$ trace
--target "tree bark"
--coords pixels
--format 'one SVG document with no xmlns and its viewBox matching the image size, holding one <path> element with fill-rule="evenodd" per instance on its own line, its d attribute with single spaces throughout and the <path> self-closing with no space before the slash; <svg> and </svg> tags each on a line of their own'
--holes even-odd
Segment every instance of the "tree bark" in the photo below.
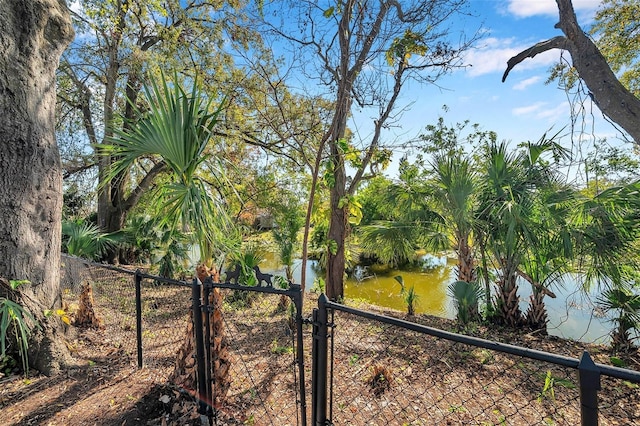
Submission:
<svg viewBox="0 0 640 426">
<path fill-rule="evenodd" d="M 27 280 L 31 283 L 19 287 L 19 302 L 41 322 L 41 328 L 36 330 L 30 345 L 30 363 L 45 374 L 55 372 L 64 360 L 66 348 L 52 322 L 45 321 L 43 310 L 60 308 L 60 265 L 62 190 L 61 164 L 54 133 L 55 125 L 55 71 L 62 51 L 74 36 L 69 13 L 64 0 L 13 0 L 0 2 L 0 144 L 0 254 L 0 276 L 10 280 Z"/>
<path fill-rule="evenodd" d="M 640 146 L 640 100 L 622 85 L 609 66 L 605 58 L 594 43 L 584 32 L 578 24 L 571 0 L 556 0 L 559 10 L 560 22 L 555 26 L 562 30 L 565 36 L 560 36 L 537 44 L 510 59 L 502 80 L 504 82 L 508 74 L 513 67 L 528 57 L 533 57 L 539 53 L 556 48 L 567 50 L 571 55 L 573 66 L 588 88 L 593 99 L 598 107 L 604 114 L 623 128 L 633 139 L 636 145 Z"/>
<path fill-rule="evenodd" d="M 340 201 L 346 194 L 346 171 L 342 156 L 337 145 L 337 141 L 330 143 L 332 160 L 334 165 L 334 177 L 335 181 L 330 191 L 330 207 L 331 211 L 329 228 L 328 233 L 327 271 L 326 290 L 327 296 L 332 300 L 338 300 L 343 298 L 344 294 L 345 250 L 345 243 L 348 231 L 348 212 L 345 206 L 340 206 Z"/>
</svg>

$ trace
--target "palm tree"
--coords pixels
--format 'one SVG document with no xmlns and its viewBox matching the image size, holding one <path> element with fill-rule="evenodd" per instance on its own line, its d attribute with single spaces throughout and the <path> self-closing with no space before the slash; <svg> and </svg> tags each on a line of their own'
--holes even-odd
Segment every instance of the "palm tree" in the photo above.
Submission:
<svg viewBox="0 0 640 426">
<path fill-rule="evenodd" d="M 238 248 L 239 236 L 222 206 L 222 202 L 213 198 L 212 193 L 201 173 L 201 166 L 206 162 L 218 181 L 225 179 L 221 159 L 211 156 L 206 150 L 214 135 L 214 130 L 224 103 L 214 106 L 213 99 L 200 90 L 195 80 L 190 92 L 185 91 L 177 81 L 177 74 L 171 86 L 162 75 L 159 85 L 153 78 L 151 85 L 143 88 L 148 111 L 144 112 L 134 105 L 138 121 L 124 126 L 107 144 L 100 147 L 103 155 L 111 155 L 116 159 L 106 180 L 112 179 L 139 163 L 164 161 L 171 182 L 157 188 L 153 198 L 157 204 L 155 211 L 162 212 L 165 223 L 190 235 L 200 250 L 200 270 L 215 273 L 215 268 L 211 269 L 214 258 Z M 212 402 L 216 407 L 225 396 L 229 386 L 228 374 L 230 363 L 222 318 L 219 312 L 211 313 L 212 335 L 216 336 L 213 340 L 211 359 L 217 367 L 213 379 L 214 397 Z M 176 368 L 172 376 L 182 386 L 195 389 L 195 367 L 193 359 L 193 331 L 189 329 L 185 338 L 185 344 L 179 353 Z M 213 306 L 222 306 L 222 296 L 217 289 L 212 292 Z"/>
<path fill-rule="evenodd" d="M 487 148 L 479 213 L 479 220 L 483 228 L 483 233 L 488 251 L 492 254 L 495 266 L 498 271 L 497 282 L 496 318 L 499 322 L 515 328 L 523 323 L 523 316 L 519 306 L 518 285 L 518 277 L 522 277 L 521 267 L 528 253 L 535 253 L 545 235 L 549 232 L 545 223 L 540 223 L 540 214 L 542 195 L 554 182 L 554 171 L 547 162 L 543 160 L 542 154 L 551 152 L 555 155 L 563 155 L 563 150 L 551 139 L 546 139 L 546 135 L 537 143 L 525 143 L 518 152 L 510 150 L 506 143 L 491 143 Z M 539 288 L 540 282 L 535 282 L 534 291 Z"/>
<path fill-rule="evenodd" d="M 615 351 L 631 349 L 630 329 L 637 329 L 640 319 L 640 297 L 630 290 L 630 283 L 638 282 L 639 271 L 637 252 L 640 235 L 640 180 L 629 184 L 609 188 L 592 197 L 584 197 L 573 211 L 572 224 L 579 270 L 583 273 L 585 290 L 594 285 L 604 289 L 597 302 L 606 310 L 617 312 L 618 316 L 614 320 L 616 326 L 612 333 L 612 347 Z"/>
<path fill-rule="evenodd" d="M 71 255 L 91 260 L 98 260 L 108 249 L 113 247 L 123 240 L 121 234 L 108 234 L 101 231 L 98 226 L 92 223 L 80 220 L 81 221 L 63 221 L 62 226 L 62 233 L 63 237 L 62 246 L 63 251 Z"/>
<path fill-rule="evenodd" d="M 359 230 L 360 243 L 362 251 L 374 256 L 379 263 L 394 266 L 405 264 L 415 257 L 416 247 L 416 243 L 418 239 L 417 223 L 409 221 L 375 221 L 368 225 L 362 226 Z"/>
<path fill-rule="evenodd" d="M 536 206 L 534 218 L 537 241 L 535 245 L 531 245 L 525 254 L 518 275 L 531 285 L 532 294 L 525 318 L 526 325 L 535 330 L 540 330 L 545 333 L 548 320 L 544 300 L 545 296 L 556 298 L 551 288 L 561 284 L 564 276 L 573 270 L 574 249 L 571 237 L 572 228 L 570 223 L 571 211 L 576 206 L 577 198 L 576 191 L 564 184 L 557 173 L 550 169 L 545 176 L 546 181 L 541 181 L 536 188 Z"/>
<path fill-rule="evenodd" d="M 456 284 L 459 289 L 451 294 L 457 295 L 468 294 L 477 295 L 477 269 L 475 263 L 475 251 L 473 245 L 473 232 L 477 211 L 477 191 L 478 187 L 476 172 L 470 159 L 459 153 L 454 153 L 449 155 L 436 155 L 431 165 L 434 188 L 432 197 L 442 218 L 439 222 L 443 230 L 447 230 L 450 237 L 450 246 L 455 250 L 457 257 L 457 283 L 466 283 L 470 288 L 468 292 L 461 291 L 460 287 L 465 284 Z M 478 297 L 463 301 L 458 301 L 457 306 L 468 311 L 464 313 L 458 312 L 458 318 L 463 318 L 465 322 L 479 319 Z"/>
<path fill-rule="evenodd" d="M 381 198 L 377 201 L 383 206 L 386 213 L 385 217 L 376 219 L 365 225 L 358 227 L 361 248 L 364 253 L 372 255 L 381 263 L 395 266 L 407 263 L 414 259 L 416 249 L 429 233 L 432 242 L 439 238 L 442 242 L 442 235 L 434 232 L 435 228 L 434 223 L 442 221 L 441 216 L 428 205 L 427 189 L 418 173 L 418 168 L 405 162 L 401 163 L 401 182 L 387 185 Z"/>
<path fill-rule="evenodd" d="M 638 270 L 637 259 L 637 246 L 640 235 L 640 180 L 626 185 L 611 187 L 591 197 L 582 197 L 572 211 L 571 222 L 576 255 L 579 260 L 578 269 L 584 272 L 586 288 L 594 284 L 599 285 L 609 283 L 613 286 L 622 286 L 629 281 L 634 279 L 633 272 Z"/>
<path fill-rule="evenodd" d="M 545 334 L 548 321 L 548 317 L 544 298 L 547 296 L 554 298 L 556 297 L 555 293 L 551 290 L 551 286 L 560 284 L 565 273 L 569 271 L 570 267 L 570 262 L 566 258 L 554 251 L 558 247 L 551 244 L 551 250 L 546 250 L 541 247 L 537 247 L 526 255 L 523 261 L 522 269 L 518 269 L 518 275 L 531 285 L 532 293 L 530 297 L 528 309 L 525 314 L 525 324 L 530 328 L 534 330 L 539 330 Z"/>
<path fill-rule="evenodd" d="M 637 329 L 640 319 L 640 295 L 635 294 L 630 290 L 622 287 L 608 289 L 603 292 L 598 299 L 598 304 L 607 312 L 614 311 L 618 315 L 612 320 L 616 325 L 611 334 L 611 347 L 616 352 L 620 351 L 625 352 L 629 351 L 633 346 L 630 334 L 630 330 Z"/>
</svg>

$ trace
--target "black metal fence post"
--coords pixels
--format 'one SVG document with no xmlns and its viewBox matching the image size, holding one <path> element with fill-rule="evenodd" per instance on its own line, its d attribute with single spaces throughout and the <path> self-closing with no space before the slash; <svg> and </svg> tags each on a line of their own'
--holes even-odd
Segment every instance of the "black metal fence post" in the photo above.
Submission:
<svg viewBox="0 0 640 426">
<path fill-rule="evenodd" d="M 297 344 L 296 361 L 298 365 L 299 379 L 300 405 L 302 426 L 306 426 L 307 422 L 306 411 L 306 391 L 305 386 L 304 363 L 303 316 L 302 318 L 303 302 L 303 297 L 301 287 L 299 284 L 291 284 L 290 288 L 294 305 L 296 309 L 296 322 Z"/>
<path fill-rule="evenodd" d="M 141 291 L 142 275 L 140 271 L 136 270 L 135 274 L 135 278 L 136 314 L 136 328 L 137 350 L 137 358 L 138 368 L 143 368 L 143 359 L 142 336 L 142 310 Z"/>
<path fill-rule="evenodd" d="M 197 278 L 193 280 L 192 291 L 192 308 L 193 326 L 196 350 L 197 377 L 198 387 L 198 413 L 202 416 L 207 415 L 206 384 L 204 345 L 201 296 L 202 292 L 202 285 Z"/>
<path fill-rule="evenodd" d="M 203 284 L 202 288 L 203 296 L 202 304 L 203 308 L 202 310 L 205 314 L 204 327 L 204 348 L 205 352 L 204 356 L 205 368 L 205 376 L 206 386 L 203 392 L 206 396 L 206 400 L 211 402 L 210 407 L 214 401 L 212 379 L 214 372 L 213 370 L 214 366 L 211 359 L 212 355 L 211 332 L 211 317 L 216 306 L 210 303 L 210 298 L 212 287 L 212 281 L 210 277 L 208 277 Z"/>
<path fill-rule="evenodd" d="M 584 351 L 581 357 L 578 366 L 578 372 L 580 392 L 581 416 L 581 426 L 598 426 L 598 392 L 601 388 L 601 383 L 600 378 L 601 374 L 599 369 L 595 364 L 587 351 Z"/>
<path fill-rule="evenodd" d="M 318 308 L 313 310 L 313 335 L 312 358 L 312 424 L 318 426 L 323 426 L 327 425 L 327 394 L 328 352 L 328 317 L 326 305 L 328 300 L 325 294 L 321 294 L 318 300 Z"/>
</svg>

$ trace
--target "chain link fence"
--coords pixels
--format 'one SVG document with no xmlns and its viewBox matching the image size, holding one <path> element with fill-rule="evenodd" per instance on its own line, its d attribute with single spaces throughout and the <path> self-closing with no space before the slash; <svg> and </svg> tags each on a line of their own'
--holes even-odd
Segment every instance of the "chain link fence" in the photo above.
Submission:
<svg viewBox="0 0 640 426">
<path fill-rule="evenodd" d="M 341 425 L 575 425 L 581 424 L 620 425 L 640 425 L 640 373 L 594 363 L 586 352 L 580 360 L 423 327 L 418 324 L 355 309 L 326 301 L 327 318 L 317 314 L 323 310 L 322 302 L 314 316 L 316 346 L 313 369 L 318 370 L 314 382 L 313 415 L 315 421 Z M 323 383 L 323 353 L 325 349 L 327 358 L 326 369 L 327 382 Z M 595 405 L 588 399 L 588 395 L 596 395 Z M 321 348 L 323 338 L 327 340 L 326 349 Z M 323 393 L 326 386 L 326 401 Z"/>
<path fill-rule="evenodd" d="M 192 283 L 167 280 L 149 275 L 145 272 L 89 262 L 83 259 L 64 255 L 63 260 L 62 282 L 64 304 L 71 315 L 78 310 L 83 286 L 90 285 L 95 313 L 100 322 L 100 327 L 94 330 L 92 343 L 112 348 L 128 359 L 131 366 L 145 366 L 150 381 L 159 384 L 166 383 L 175 366 L 177 353 L 194 327 L 187 327 L 192 320 Z M 252 291 L 244 286 L 243 290 L 221 289 L 225 300 L 222 315 L 224 323 L 224 335 L 231 359 L 229 375 L 231 382 L 223 407 L 216 407 L 213 423 L 220 425 L 246 424 L 282 426 L 304 424 L 300 409 L 301 404 L 299 362 L 296 316 L 294 306 L 289 299 L 278 294 L 263 294 Z M 139 293 L 136 295 L 136 277 L 139 281 Z M 197 399 L 196 391 L 190 391 L 193 397 Z M 222 337 L 213 335 L 212 340 Z"/>
<path fill-rule="evenodd" d="M 486 341 L 479 345 L 450 338 L 451 334 L 433 329 L 426 334 L 420 325 L 386 317 L 328 302 L 324 319 L 313 316 L 314 331 L 302 325 L 302 315 L 282 306 L 282 295 L 221 288 L 225 300 L 223 308 L 224 334 L 229 346 L 231 383 L 223 405 L 215 409 L 214 424 L 294 425 L 310 423 L 308 418 L 301 418 L 306 394 L 311 408 L 311 423 L 320 418 L 325 410 L 328 424 L 347 425 L 585 425 L 578 371 L 580 360 L 538 352 L 533 358 L 528 349 L 515 347 L 515 352 L 505 352 L 503 344 Z M 83 287 L 90 283 L 96 312 L 102 327 L 96 331 L 96 339 L 126 356 L 132 366 L 143 364 L 154 383 L 165 383 L 172 371 L 178 350 L 185 340 L 191 317 L 191 283 L 167 282 L 147 274 L 63 256 L 63 300 L 71 313 L 76 309 Z M 593 364 L 599 379 L 588 382 L 602 387 L 597 393 L 598 420 L 601 425 L 640 425 L 640 372 Z M 322 367 L 323 353 L 316 345 L 325 340 L 325 363 Z M 301 371 L 306 373 L 307 382 L 301 387 Z M 136 275 L 139 281 L 139 298 L 136 294 Z"/>
<path fill-rule="evenodd" d="M 88 284 L 91 289 L 95 314 L 101 324 L 96 331 L 102 344 L 113 347 L 129 358 L 132 365 L 136 365 L 141 349 L 142 365 L 148 368 L 153 380 L 158 383 L 166 381 L 174 364 L 177 350 L 186 338 L 187 325 L 189 321 L 190 297 L 190 285 L 175 281 L 167 282 L 158 277 L 152 278 L 145 276 L 140 277 L 140 328 L 137 327 L 136 271 L 112 266 L 92 263 L 82 259 L 64 255 L 62 259 L 63 269 L 62 277 L 63 301 L 69 312 L 77 312 L 83 287 Z"/>
<path fill-rule="evenodd" d="M 230 371 L 231 385 L 224 403 L 214 424 L 246 424 L 283 426 L 303 424 L 300 415 L 299 371 L 297 365 L 297 348 L 295 320 L 288 308 L 283 308 L 280 302 L 280 296 L 267 294 L 252 294 L 248 305 L 226 303 L 224 309 L 225 334 L 228 341 L 231 355 L 231 364 Z M 227 293 L 226 301 L 231 299 Z M 241 290 L 234 290 L 237 294 Z"/>
<path fill-rule="evenodd" d="M 335 424 L 384 425 L 392 424 L 407 425 L 524 425 L 573 425 L 581 423 L 577 378 L 572 370 L 558 366 L 541 364 L 528 359 L 446 340 L 387 324 L 375 322 L 344 312 L 335 312 L 333 319 L 332 360 L 333 372 L 331 416 Z"/>
</svg>

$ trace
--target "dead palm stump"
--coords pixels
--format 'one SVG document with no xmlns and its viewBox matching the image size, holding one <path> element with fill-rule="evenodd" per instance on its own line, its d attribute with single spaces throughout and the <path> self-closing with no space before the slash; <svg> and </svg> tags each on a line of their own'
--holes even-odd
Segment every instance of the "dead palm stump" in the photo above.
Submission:
<svg viewBox="0 0 640 426">
<path fill-rule="evenodd" d="M 80 326 L 98 328 L 102 328 L 103 326 L 102 320 L 97 317 L 94 308 L 94 299 L 92 286 L 89 282 L 85 282 L 82 286 L 81 293 L 79 299 L 79 306 L 75 316 L 75 325 Z"/>
</svg>

